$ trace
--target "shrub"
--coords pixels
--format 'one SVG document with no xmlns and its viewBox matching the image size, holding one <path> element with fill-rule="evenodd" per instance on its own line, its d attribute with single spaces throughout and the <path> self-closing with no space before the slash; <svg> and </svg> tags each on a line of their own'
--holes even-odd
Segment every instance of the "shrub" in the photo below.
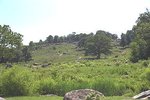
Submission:
<svg viewBox="0 0 150 100">
<path fill-rule="evenodd" d="M 31 73 L 28 69 L 19 67 L 15 67 L 8 69 L 2 74 L 1 79 L 2 83 L 1 81 L 1 91 L 4 96 L 14 96 L 25 95 L 29 95 L 33 93 L 31 91 L 32 87 L 31 89 L 32 84 L 31 86 L 33 79 L 33 77 Z"/>
<path fill-rule="evenodd" d="M 144 73 L 141 75 L 141 79 L 145 79 L 149 81 L 150 81 L 150 70 L 149 69 L 145 69 Z"/>
<path fill-rule="evenodd" d="M 93 82 L 93 84 L 92 88 L 103 93 L 103 94 L 107 96 L 118 95 L 122 95 L 124 93 L 125 87 L 123 84 L 115 84 L 119 82 L 116 82 L 116 80 L 110 79 L 105 79 L 107 78 L 103 79 L 99 79 L 94 81 L 96 82 Z"/>
<path fill-rule="evenodd" d="M 142 65 L 145 67 L 148 67 L 149 66 L 149 62 L 147 61 L 143 61 Z"/>
<path fill-rule="evenodd" d="M 54 94 L 53 90 L 54 92 L 55 82 L 53 79 L 49 78 L 46 78 L 44 79 L 39 80 L 36 84 L 38 84 L 37 87 L 37 93 L 42 95 L 49 94 Z"/>
</svg>

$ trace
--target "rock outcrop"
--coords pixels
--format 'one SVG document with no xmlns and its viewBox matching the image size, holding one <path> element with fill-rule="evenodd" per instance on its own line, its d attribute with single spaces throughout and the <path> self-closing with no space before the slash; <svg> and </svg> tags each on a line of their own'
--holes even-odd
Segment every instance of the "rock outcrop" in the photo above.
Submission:
<svg viewBox="0 0 150 100">
<path fill-rule="evenodd" d="M 97 100 L 98 98 L 102 98 L 105 96 L 103 94 L 98 91 L 97 91 L 90 89 L 80 89 L 78 90 L 74 90 L 67 93 L 65 95 L 63 100 L 84 100 L 88 99 Z"/>
<path fill-rule="evenodd" d="M 134 96 L 133 99 L 148 99 L 149 100 L 150 98 L 150 90 L 146 90 L 148 91 L 141 92 L 140 94 Z"/>
</svg>

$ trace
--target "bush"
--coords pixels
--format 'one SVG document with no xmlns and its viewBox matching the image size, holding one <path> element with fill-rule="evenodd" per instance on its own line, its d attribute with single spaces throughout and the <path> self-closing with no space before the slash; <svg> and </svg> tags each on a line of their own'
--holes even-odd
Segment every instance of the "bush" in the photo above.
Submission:
<svg viewBox="0 0 150 100">
<path fill-rule="evenodd" d="M 145 79 L 149 81 L 150 81 L 150 69 L 148 67 L 147 70 L 146 68 L 144 72 L 141 76 L 141 79 Z"/>
<path fill-rule="evenodd" d="M 1 81 L 1 93 L 5 96 L 14 96 L 27 95 L 31 95 L 32 93 L 32 85 L 33 77 L 31 73 L 28 69 L 19 67 L 15 67 L 8 69 L 3 73 L 2 72 Z"/>
<path fill-rule="evenodd" d="M 99 79 L 94 81 L 96 82 L 93 82 L 93 84 L 92 88 L 103 93 L 103 94 L 107 96 L 118 95 L 122 95 L 124 93 L 125 89 L 125 85 L 121 84 L 115 84 L 119 82 L 116 82 L 116 80 L 110 79 L 105 79 L 107 78 L 103 79 Z"/>
<path fill-rule="evenodd" d="M 142 65 L 145 67 L 148 67 L 149 66 L 149 62 L 147 61 L 143 61 Z"/>
<path fill-rule="evenodd" d="M 46 79 L 43 79 L 37 82 L 38 86 L 37 87 L 37 93 L 42 95 L 49 94 L 54 94 L 53 90 L 54 92 L 54 89 L 55 85 L 54 87 L 55 83 L 55 81 L 53 79 L 49 78 L 44 78 Z"/>
</svg>

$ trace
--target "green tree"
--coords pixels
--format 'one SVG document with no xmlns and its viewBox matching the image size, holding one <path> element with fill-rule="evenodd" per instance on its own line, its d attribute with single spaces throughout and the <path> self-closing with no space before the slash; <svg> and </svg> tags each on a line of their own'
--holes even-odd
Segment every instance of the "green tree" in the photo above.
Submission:
<svg viewBox="0 0 150 100">
<path fill-rule="evenodd" d="M 46 39 L 47 42 L 49 43 L 53 43 L 53 36 L 51 35 L 49 35 Z"/>
<path fill-rule="evenodd" d="M 0 24 L 0 62 L 2 62 L 11 61 L 14 57 L 15 59 L 16 53 L 15 55 L 16 50 L 21 50 L 22 42 L 22 37 L 24 37 L 20 34 L 16 32 L 13 32 L 8 25 L 1 26 Z"/>
<path fill-rule="evenodd" d="M 132 30 L 128 30 L 126 33 L 126 41 L 127 43 L 126 44 L 128 45 L 134 40 L 135 36 L 134 32 Z"/>
<path fill-rule="evenodd" d="M 30 61 L 32 57 L 29 49 L 26 45 L 22 50 L 22 57 L 25 62 Z"/>
<path fill-rule="evenodd" d="M 59 41 L 59 37 L 60 36 L 56 35 L 55 34 L 53 42 L 56 43 L 60 42 Z"/>
<path fill-rule="evenodd" d="M 120 45 L 123 47 L 127 45 L 127 39 L 126 34 L 123 34 L 122 32 L 121 37 Z"/>
<path fill-rule="evenodd" d="M 61 43 L 64 42 L 64 37 L 62 35 L 59 39 L 60 44 Z"/>
<path fill-rule="evenodd" d="M 35 50 L 35 45 L 33 41 L 30 41 L 29 44 L 29 49 L 31 50 Z"/>
<path fill-rule="evenodd" d="M 80 48 L 84 48 L 86 44 L 87 39 L 88 39 L 93 36 L 95 35 L 93 33 L 87 34 L 83 33 L 85 34 L 81 33 L 79 35 L 78 47 Z"/>
<path fill-rule="evenodd" d="M 110 53 L 111 43 L 111 38 L 107 33 L 107 32 L 99 30 L 99 32 L 98 30 L 94 36 L 91 36 L 87 39 L 86 44 L 86 53 L 89 54 L 96 55 L 99 60 L 101 56 L 101 54 L 105 54 L 106 55 Z"/>
<path fill-rule="evenodd" d="M 135 38 L 134 42 L 131 46 L 132 50 L 131 55 L 131 61 L 136 62 L 141 59 L 148 59 L 149 56 L 150 58 L 150 51 L 149 53 L 150 49 L 150 13 L 147 9 L 147 11 L 141 14 L 140 15 L 140 16 L 137 21 L 137 26 L 136 24 L 133 28 L 133 30 L 135 34 Z M 136 47 L 135 45 L 136 43 Z"/>
</svg>

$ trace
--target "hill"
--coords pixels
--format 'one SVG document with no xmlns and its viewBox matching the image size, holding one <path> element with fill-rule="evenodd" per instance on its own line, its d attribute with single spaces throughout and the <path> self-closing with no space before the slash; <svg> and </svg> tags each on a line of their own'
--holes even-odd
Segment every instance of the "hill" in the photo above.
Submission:
<svg viewBox="0 0 150 100">
<path fill-rule="evenodd" d="M 67 43 L 61 43 L 57 44 L 51 44 L 47 46 L 42 46 L 40 49 L 32 51 L 33 61 L 30 61 L 36 63 L 36 62 L 40 63 L 38 62 L 42 63 L 46 63 L 50 62 L 55 63 L 60 62 L 58 63 L 65 62 L 75 61 L 77 60 L 83 56 L 84 56 L 84 52 L 83 54 L 84 51 L 80 51 L 75 44 Z"/>
</svg>

